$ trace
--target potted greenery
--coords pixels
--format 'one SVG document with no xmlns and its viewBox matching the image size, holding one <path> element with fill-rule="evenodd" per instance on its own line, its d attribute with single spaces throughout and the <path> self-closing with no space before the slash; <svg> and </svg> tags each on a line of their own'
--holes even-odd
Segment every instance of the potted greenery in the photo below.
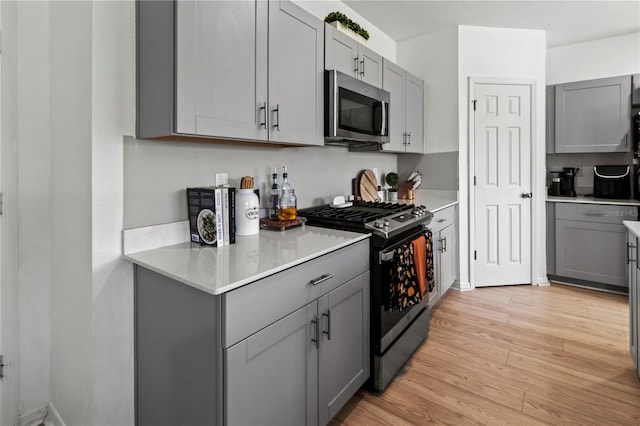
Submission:
<svg viewBox="0 0 640 426">
<path fill-rule="evenodd" d="M 399 174 L 392 172 L 386 174 L 385 178 L 385 182 L 391 187 L 388 191 L 387 201 L 392 202 L 396 202 L 398 199 L 398 192 Z"/>
<path fill-rule="evenodd" d="M 340 30 L 344 30 L 345 28 L 356 35 L 360 37 L 365 41 L 369 39 L 369 35 L 368 31 L 363 28 L 357 23 L 353 21 L 341 12 L 331 12 L 325 17 L 324 22 L 328 23 L 333 26 Z M 348 33 L 350 32 L 344 31 Z"/>
</svg>

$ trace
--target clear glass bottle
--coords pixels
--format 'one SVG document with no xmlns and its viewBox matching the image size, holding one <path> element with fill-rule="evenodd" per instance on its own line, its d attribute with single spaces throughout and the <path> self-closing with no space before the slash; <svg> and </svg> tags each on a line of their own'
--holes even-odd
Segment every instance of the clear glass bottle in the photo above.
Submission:
<svg viewBox="0 0 640 426">
<path fill-rule="evenodd" d="M 280 201 L 279 218 L 281 221 L 290 220 L 295 220 L 297 216 L 297 199 L 295 194 L 288 180 L 288 175 L 287 171 L 286 166 L 283 166 L 283 176 L 282 191 L 280 197 Z"/>
<path fill-rule="evenodd" d="M 273 168 L 272 180 L 272 184 L 270 193 L 269 210 L 269 218 L 275 220 L 279 220 L 279 208 L 280 200 L 279 202 L 280 194 L 280 188 L 277 181 L 277 169 L 275 165 Z"/>
</svg>

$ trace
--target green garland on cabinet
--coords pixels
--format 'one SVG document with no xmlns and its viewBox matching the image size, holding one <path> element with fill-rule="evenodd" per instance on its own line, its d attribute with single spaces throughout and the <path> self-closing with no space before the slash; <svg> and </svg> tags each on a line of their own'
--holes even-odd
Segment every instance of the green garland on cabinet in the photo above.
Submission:
<svg viewBox="0 0 640 426">
<path fill-rule="evenodd" d="M 340 22 L 340 23 L 353 31 L 362 37 L 366 40 L 368 40 L 370 36 L 367 30 L 363 28 L 357 23 L 353 21 L 341 12 L 331 12 L 325 17 L 324 22 L 329 23 L 336 21 Z"/>
</svg>

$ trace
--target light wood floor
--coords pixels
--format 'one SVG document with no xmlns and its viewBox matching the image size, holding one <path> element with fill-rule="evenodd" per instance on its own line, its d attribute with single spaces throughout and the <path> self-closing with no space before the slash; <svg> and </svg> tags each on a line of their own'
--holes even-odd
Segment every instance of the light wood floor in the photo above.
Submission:
<svg viewBox="0 0 640 426">
<path fill-rule="evenodd" d="M 628 348 L 628 305 L 626 296 L 558 285 L 548 287 L 516 286 L 477 289 L 470 292 L 449 291 L 432 312 L 430 337 L 417 351 L 407 365 L 403 375 L 395 380 L 381 397 L 360 390 L 334 419 L 330 425 L 374 425 L 439 424 L 532 425 L 542 424 L 565 425 L 640 425 L 640 382 L 637 378 Z"/>
</svg>

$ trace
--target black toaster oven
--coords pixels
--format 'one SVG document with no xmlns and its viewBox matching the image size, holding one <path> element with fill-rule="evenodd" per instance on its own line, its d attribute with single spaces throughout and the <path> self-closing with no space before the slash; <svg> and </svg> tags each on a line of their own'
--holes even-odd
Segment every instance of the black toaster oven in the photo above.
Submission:
<svg viewBox="0 0 640 426">
<path fill-rule="evenodd" d="M 620 199 L 627 199 L 631 198 L 631 170 L 629 165 L 598 165 L 594 167 L 594 181 L 593 185 L 594 191 L 594 196 L 597 198 Z"/>
</svg>

